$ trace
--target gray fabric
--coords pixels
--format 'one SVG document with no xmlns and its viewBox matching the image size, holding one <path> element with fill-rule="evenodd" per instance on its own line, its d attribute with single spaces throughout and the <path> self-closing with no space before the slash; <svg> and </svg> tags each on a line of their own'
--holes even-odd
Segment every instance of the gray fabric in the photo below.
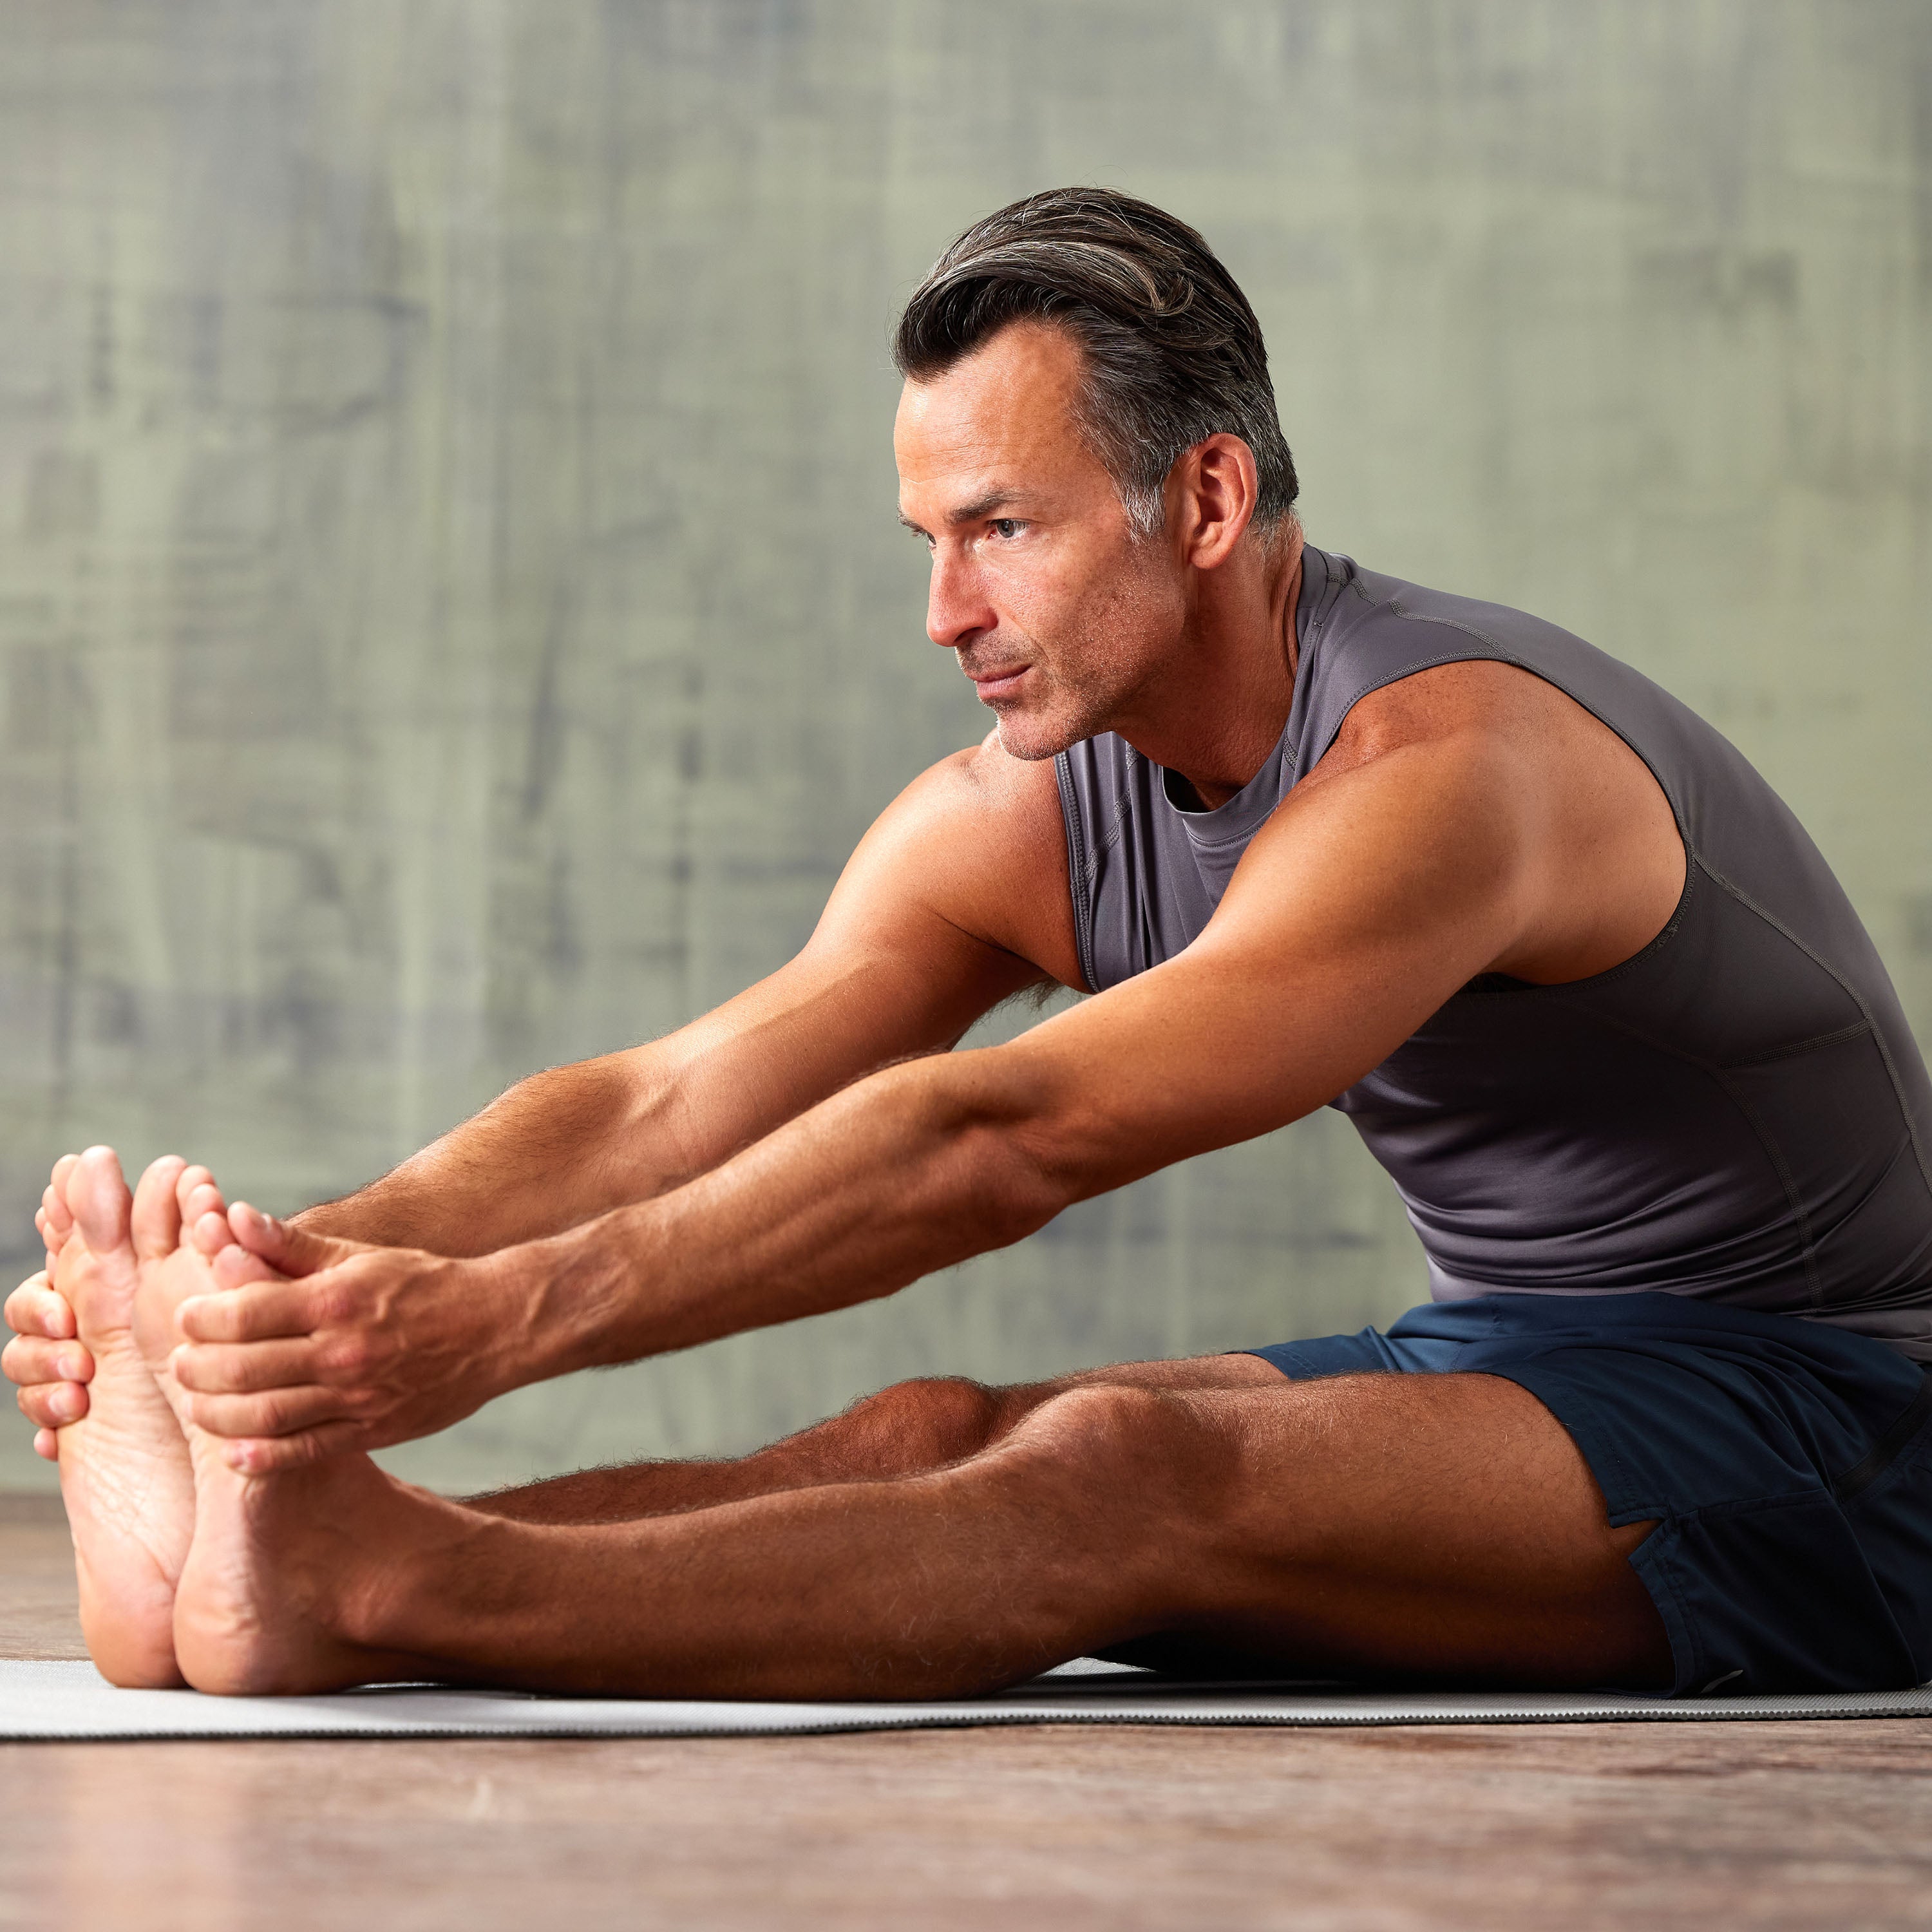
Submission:
<svg viewBox="0 0 1932 1932">
<path fill-rule="evenodd" d="M 1932 1690 L 1675 1700 L 1605 1693 L 1340 1693 L 1331 1689 L 1182 1684 L 1084 1660 L 1012 1690 L 982 1698 L 922 1703 L 803 1703 L 549 1698 L 502 1692 L 394 1688 L 309 1697 L 218 1698 L 187 1691 L 117 1690 L 85 1663 L 0 1661 L 0 1738 L 9 1741 L 167 1738 L 759 1735 L 1061 1723 L 1270 1726 L 1510 1723 L 1690 1721 L 1932 1716 Z"/>
<path fill-rule="evenodd" d="M 1352 706 L 1373 691 L 1432 666 L 1475 658 L 1514 664 L 1556 685 L 1624 739 L 1654 772 L 1675 813 L 1689 858 L 1684 896 L 1666 931 L 1628 962 L 1585 982 L 1545 988 L 1490 975 L 1463 988 L 1388 1060 L 1334 1100 L 1396 1183 L 1426 1252 L 1436 1300 L 1503 1292 L 1597 1294 L 1655 1289 L 1834 1322 L 1932 1361 L 1932 1084 L 1876 950 L 1826 864 L 1794 817 L 1732 745 L 1656 685 L 1577 638 L 1527 614 L 1406 584 L 1309 547 L 1297 622 L 1300 651 L 1291 713 L 1276 751 L 1244 791 L 1212 812 L 1177 806 L 1168 776 L 1111 734 L 1077 745 L 1058 760 L 1083 970 L 1097 992 L 1173 958 L 1205 928 L 1249 840 L 1331 745 Z"/>
</svg>

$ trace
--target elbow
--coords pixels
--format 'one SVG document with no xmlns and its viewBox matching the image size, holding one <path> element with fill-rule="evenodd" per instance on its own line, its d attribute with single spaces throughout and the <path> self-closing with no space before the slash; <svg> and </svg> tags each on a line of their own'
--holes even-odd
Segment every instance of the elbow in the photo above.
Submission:
<svg viewBox="0 0 1932 1932">
<path fill-rule="evenodd" d="M 1010 1135 L 982 1151 L 975 1203 L 980 1227 L 990 1236 L 987 1246 L 1005 1246 L 1018 1242 L 1045 1226 L 1081 1196 L 1054 1162 L 1019 1136 Z"/>
<path fill-rule="evenodd" d="M 998 1049 L 986 1049 L 922 1064 L 938 1077 L 925 1096 L 945 1181 L 943 1190 L 970 1223 L 974 1252 L 1010 1245 L 1037 1231 L 1072 1203 L 1094 1191 L 1073 1144 L 1064 1112 L 1038 1083 L 1012 1068 L 962 1065 L 998 1059 Z"/>
</svg>

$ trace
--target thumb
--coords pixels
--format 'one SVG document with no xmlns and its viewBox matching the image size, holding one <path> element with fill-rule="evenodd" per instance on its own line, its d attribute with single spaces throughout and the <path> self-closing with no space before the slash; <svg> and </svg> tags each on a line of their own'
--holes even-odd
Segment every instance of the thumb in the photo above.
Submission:
<svg viewBox="0 0 1932 1932">
<path fill-rule="evenodd" d="M 361 1251 L 363 1245 L 308 1232 L 263 1214 L 243 1202 L 230 1207 L 227 1219 L 237 1243 L 286 1276 L 302 1276 L 334 1264 Z"/>
</svg>

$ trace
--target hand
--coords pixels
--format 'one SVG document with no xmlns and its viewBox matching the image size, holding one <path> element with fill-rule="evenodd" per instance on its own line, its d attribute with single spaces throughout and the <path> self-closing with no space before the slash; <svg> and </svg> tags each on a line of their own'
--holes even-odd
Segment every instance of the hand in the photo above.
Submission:
<svg viewBox="0 0 1932 1932">
<path fill-rule="evenodd" d="M 49 1460 L 58 1460 L 56 1430 L 86 1416 L 90 1400 L 86 1384 L 94 1372 L 92 1357 L 77 1339 L 74 1312 L 44 1270 L 20 1285 L 8 1298 L 4 1310 L 6 1324 L 16 1333 L 0 1356 L 0 1372 L 19 1386 L 16 1401 L 22 1412 L 38 1426 L 34 1445 L 36 1453 Z"/>
<path fill-rule="evenodd" d="M 79 1342 L 74 1310 L 52 1284 L 55 1263 L 74 1224 L 64 1198 L 65 1183 L 79 1156 L 68 1154 L 57 1162 L 34 1219 L 47 1252 L 47 1268 L 20 1285 L 7 1300 L 3 1317 L 16 1336 L 0 1354 L 0 1372 L 19 1385 L 18 1406 L 37 1426 L 34 1451 L 48 1460 L 58 1460 L 58 1429 L 86 1415 L 90 1402 L 86 1384 L 94 1372 L 91 1353 Z"/>
<path fill-rule="evenodd" d="M 434 1433 L 470 1414 L 496 1395 L 528 1379 L 527 1313 L 506 1293 L 501 1266 L 343 1240 L 290 1227 L 238 1203 L 228 1217 L 240 1248 L 226 1250 L 214 1268 L 220 1292 L 186 1300 L 176 1314 L 182 1339 L 170 1362 L 197 1425 L 229 1440 L 225 1460 L 237 1471 L 258 1474 L 350 1450 L 368 1450 Z M 274 1279 L 237 1284 L 248 1254 L 279 1271 Z"/>
</svg>

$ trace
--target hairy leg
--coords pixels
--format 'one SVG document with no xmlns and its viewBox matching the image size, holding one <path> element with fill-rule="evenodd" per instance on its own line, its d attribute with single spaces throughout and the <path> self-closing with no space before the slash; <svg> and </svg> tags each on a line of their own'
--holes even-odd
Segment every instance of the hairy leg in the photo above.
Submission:
<svg viewBox="0 0 1932 1932">
<path fill-rule="evenodd" d="M 827 1484 L 888 1480 L 938 1469 L 987 1449 L 1042 1403 L 1075 1388 L 1106 1385 L 1151 1388 L 1209 1388 L 1279 1384 L 1280 1371 L 1252 1355 L 1222 1355 L 1110 1365 L 1034 1384 L 988 1387 L 961 1378 L 926 1378 L 899 1383 L 858 1401 L 842 1413 L 740 1459 L 659 1461 L 593 1468 L 466 1499 L 467 1507 L 485 1514 L 532 1522 L 582 1525 L 627 1522 Z"/>
<path fill-rule="evenodd" d="M 694 1696 L 899 1696 L 961 1693 L 1016 1680 L 1067 1658 L 1168 1631 L 1215 1640 L 1306 1673 L 1378 1672 L 1552 1686 L 1663 1682 L 1669 1663 L 1661 1624 L 1626 1559 L 1648 1526 L 1610 1530 L 1597 1485 L 1561 1425 L 1515 1384 L 1482 1376 L 1363 1376 L 1301 1384 L 1271 1382 L 1207 1390 L 1089 1384 L 1042 1401 L 982 1452 L 936 1470 L 881 1480 L 833 1481 L 628 1522 L 560 1527 L 495 1518 L 406 1488 L 358 1456 L 251 1478 L 198 1451 L 196 1534 L 176 1601 L 176 1646 L 189 1681 L 208 1690 L 299 1691 L 406 1674 L 549 1688 Z"/>
</svg>

